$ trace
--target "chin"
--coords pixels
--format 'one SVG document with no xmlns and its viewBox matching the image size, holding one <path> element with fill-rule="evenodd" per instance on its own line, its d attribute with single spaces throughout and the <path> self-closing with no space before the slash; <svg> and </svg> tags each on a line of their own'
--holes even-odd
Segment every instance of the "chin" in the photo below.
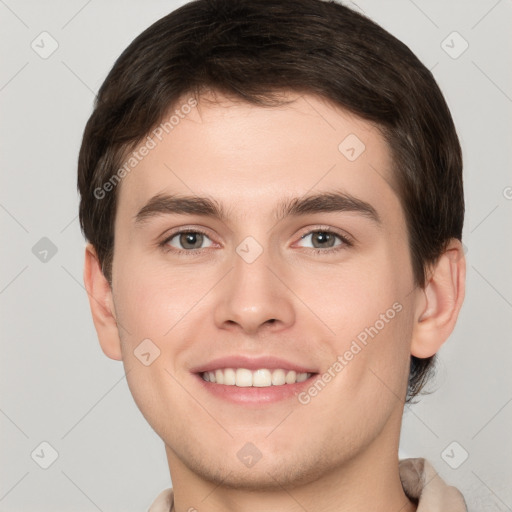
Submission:
<svg viewBox="0 0 512 512">
<path fill-rule="evenodd" d="M 262 454 L 261 459 L 248 467 L 235 456 L 232 462 L 223 459 L 218 461 L 208 460 L 204 457 L 197 461 L 187 464 L 192 471 L 217 486 L 244 491 L 282 491 L 283 487 L 290 489 L 311 483 L 320 478 L 324 472 L 330 470 L 319 460 L 314 461 L 305 457 L 303 452 L 300 459 L 296 456 L 285 457 L 274 453 Z"/>
</svg>

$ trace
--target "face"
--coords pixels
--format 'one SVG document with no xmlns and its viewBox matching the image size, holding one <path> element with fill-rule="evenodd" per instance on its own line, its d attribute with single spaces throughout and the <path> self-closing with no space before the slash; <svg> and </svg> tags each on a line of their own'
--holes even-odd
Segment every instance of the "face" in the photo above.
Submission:
<svg viewBox="0 0 512 512">
<path fill-rule="evenodd" d="M 277 474 L 281 485 L 311 481 L 367 453 L 396 452 L 409 368 L 411 336 L 416 299 L 404 214 L 394 189 L 390 151 L 378 129 L 315 96 L 288 95 L 296 101 L 278 108 L 263 108 L 222 97 L 183 110 L 172 130 L 153 132 L 151 147 L 120 184 L 115 227 L 112 292 L 127 380 L 137 406 L 165 444 L 171 469 L 182 467 L 212 481 L 249 488 L 275 487 Z"/>
</svg>

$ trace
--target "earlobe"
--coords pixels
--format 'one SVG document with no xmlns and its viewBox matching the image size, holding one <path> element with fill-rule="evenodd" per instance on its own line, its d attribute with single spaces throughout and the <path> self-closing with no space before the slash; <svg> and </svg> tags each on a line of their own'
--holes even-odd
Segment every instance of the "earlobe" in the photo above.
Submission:
<svg viewBox="0 0 512 512">
<path fill-rule="evenodd" d="M 411 347 L 411 355 L 420 358 L 426 358 L 435 354 L 447 339 L 453 330 L 464 299 L 466 265 L 462 245 L 459 240 L 453 239 L 448 245 L 445 251 L 438 259 L 436 263 L 432 268 L 417 306 L 417 319 L 414 326 Z"/>
<path fill-rule="evenodd" d="M 89 243 L 86 247 L 85 251 L 84 274 L 84 282 L 87 292 L 93 320 L 101 347 L 106 356 L 115 360 L 122 360 L 121 344 L 118 331 L 114 306 L 112 296 L 112 290 L 110 285 L 103 273 L 94 247 Z"/>
</svg>

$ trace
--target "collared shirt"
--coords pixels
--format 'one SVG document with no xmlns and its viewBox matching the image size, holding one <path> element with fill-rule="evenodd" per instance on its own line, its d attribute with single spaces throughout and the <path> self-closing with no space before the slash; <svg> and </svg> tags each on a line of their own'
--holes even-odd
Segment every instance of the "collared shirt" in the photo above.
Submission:
<svg viewBox="0 0 512 512">
<path fill-rule="evenodd" d="M 416 512 L 467 512 L 467 506 L 461 493 L 454 487 L 447 485 L 439 476 L 433 467 L 425 458 L 409 458 L 399 461 L 399 473 L 403 489 L 408 498 L 418 503 Z M 161 492 L 150 506 L 147 512 L 175 512 L 172 487 Z"/>
</svg>

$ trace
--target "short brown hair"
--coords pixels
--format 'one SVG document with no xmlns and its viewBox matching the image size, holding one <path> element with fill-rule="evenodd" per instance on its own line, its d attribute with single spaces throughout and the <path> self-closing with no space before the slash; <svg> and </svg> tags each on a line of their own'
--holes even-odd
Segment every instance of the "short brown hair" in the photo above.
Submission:
<svg viewBox="0 0 512 512">
<path fill-rule="evenodd" d="M 128 151 L 134 148 L 158 125 L 173 106 L 187 94 L 197 98 L 206 91 L 217 91 L 259 106 L 282 105 L 279 92 L 290 91 L 319 95 L 378 126 L 389 145 L 394 161 L 394 178 L 406 219 L 415 283 L 423 288 L 427 268 L 437 260 L 451 238 L 461 239 L 464 215 L 461 149 L 449 109 L 431 73 L 404 44 L 368 18 L 337 2 L 322 0 L 193 0 L 156 22 L 137 37 L 118 58 L 99 91 L 92 114 L 85 128 L 78 162 L 79 215 L 82 232 L 96 249 L 105 276 L 111 284 L 117 189 L 98 198 L 98 192 L 115 175 Z M 432 371 L 435 357 L 420 359 L 412 356 L 407 398 L 408 402 L 421 391 Z"/>
</svg>

